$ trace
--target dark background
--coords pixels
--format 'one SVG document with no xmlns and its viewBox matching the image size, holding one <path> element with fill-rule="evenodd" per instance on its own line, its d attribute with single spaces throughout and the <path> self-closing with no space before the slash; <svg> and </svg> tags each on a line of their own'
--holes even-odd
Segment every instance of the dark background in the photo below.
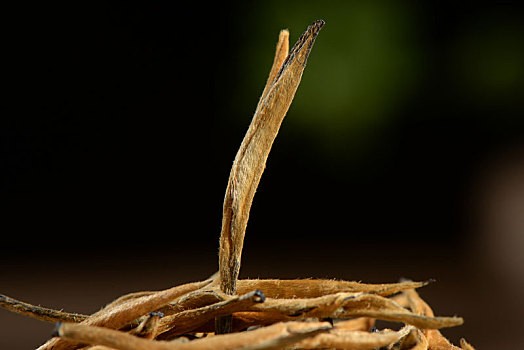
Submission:
<svg viewBox="0 0 524 350">
<path fill-rule="evenodd" d="M 421 280 L 435 278 L 437 282 L 419 291 L 439 315 L 465 316 L 465 326 L 442 331 L 456 344 L 462 336 L 482 350 L 524 346 L 521 334 L 524 282 L 524 115 L 524 12 L 512 2 L 451 2 L 267 1 L 258 4 L 235 2 L 212 6 L 197 2 L 189 6 L 52 6 L 5 8 L 1 11 L 2 97 L 0 123 L 2 228 L 0 258 L 0 292 L 25 301 L 72 312 L 91 313 L 118 296 L 131 291 L 159 289 L 209 276 L 216 271 L 223 196 L 232 162 L 248 126 L 271 65 L 279 30 L 289 27 L 291 46 L 311 22 L 320 18 L 326 21 L 312 52 L 300 86 L 271 153 L 252 208 L 244 248 L 241 277 L 318 277 L 392 283 L 403 277 Z M 0 348 L 23 349 L 37 347 L 51 335 L 52 325 L 0 310 Z"/>
</svg>

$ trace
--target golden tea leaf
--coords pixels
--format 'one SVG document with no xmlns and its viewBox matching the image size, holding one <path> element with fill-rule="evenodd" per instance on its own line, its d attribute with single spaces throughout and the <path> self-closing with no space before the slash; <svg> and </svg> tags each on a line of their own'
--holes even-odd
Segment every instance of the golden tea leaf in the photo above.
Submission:
<svg viewBox="0 0 524 350">
<path fill-rule="evenodd" d="M 284 60 L 282 60 L 287 50 L 288 33 L 284 31 L 280 33 L 273 66 L 265 88 L 251 123 L 235 158 L 230 174 L 223 205 L 223 213 L 219 252 L 219 273 L 221 290 L 227 294 L 235 294 L 240 265 L 245 232 L 254 195 L 265 167 L 266 161 L 281 124 L 290 106 L 301 79 L 306 62 L 319 30 L 324 26 L 324 21 L 320 20 L 310 25 Z M 231 316 L 217 320 L 217 333 L 227 333 L 231 331 Z"/>
<path fill-rule="evenodd" d="M 228 294 L 234 294 L 240 266 L 244 237 L 250 209 L 255 192 L 265 167 L 266 161 L 281 124 L 290 106 L 301 79 L 306 62 L 316 37 L 324 22 L 320 20 L 313 23 L 300 38 L 284 61 L 273 79 L 269 78 L 270 85 L 261 99 L 251 123 L 235 158 L 231 171 L 223 205 L 223 214 L 219 253 L 219 272 L 222 291 Z M 281 61 L 286 45 L 278 43 L 275 64 Z M 285 42 L 288 36 L 284 35 L 280 38 Z M 274 66 L 272 73 L 276 70 Z"/>
</svg>

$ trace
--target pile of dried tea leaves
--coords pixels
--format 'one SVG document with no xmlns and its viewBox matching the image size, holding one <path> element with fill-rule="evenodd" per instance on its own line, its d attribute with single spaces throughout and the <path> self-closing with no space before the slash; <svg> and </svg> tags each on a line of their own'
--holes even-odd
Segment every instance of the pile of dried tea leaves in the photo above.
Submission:
<svg viewBox="0 0 524 350">
<path fill-rule="evenodd" d="M 322 349 L 327 348 L 350 349 L 474 349 L 465 340 L 461 340 L 460 347 L 453 345 L 440 333 L 439 329 L 461 325 L 464 319 L 458 317 L 436 317 L 427 303 L 421 299 L 416 290 L 430 282 L 405 281 L 386 284 L 367 284 L 349 281 L 314 279 L 281 280 L 277 279 L 238 279 L 243 242 L 251 204 L 271 147 L 294 96 L 315 39 L 324 22 L 320 20 L 310 25 L 289 53 L 288 30 L 281 31 L 271 72 L 250 126 L 234 161 L 225 195 L 219 257 L 219 271 L 206 280 L 184 284 L 160 291 L 146 291 L 127 294 L 113 301 L 92 315 L 76 314 L 32 305 L 0 294 L 0 306 L 9 310 L 48 322 L 56 322 L 56 334 L 38 349 L 127 349 Z M 375 320 L 384 320 L 403 324 L 396 330 L 375 328 Z"/>
</svg>

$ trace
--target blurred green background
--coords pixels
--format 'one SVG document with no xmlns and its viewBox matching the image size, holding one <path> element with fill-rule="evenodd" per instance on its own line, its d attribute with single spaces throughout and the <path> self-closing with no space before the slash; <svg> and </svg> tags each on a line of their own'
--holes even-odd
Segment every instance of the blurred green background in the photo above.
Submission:
<svg viewBox="0 0 524 350">
<path fill-rule="evenodd" d="M 513 13 L 510 5 L 488 6 L 448 6 L 441 4 L 381 1 L 328 1 L 320 3 L 306 1 L 270 2 L 259 5 L 241 5 L 242 16 L 236 20 L 234 31 L 239 33 L 232 39 L 235 52 L 231 59 L 239 69 L 221 72 L 231 78 L 227 84 L 232 95 L 227 106 L 235 117 L 242 118 L 246 110 L 252 107 L 267 73 L 267 66 L 271 62 L 277 30 L 269 28 L 290 28 L 292 41 L 298 37 L 307 23 L 321 17 L 328 23 L 311 59 L 315 67 L 309 69 L 295 100 L 291 114 L 300 117 L 288 118 L 289 129 L 295 129 L 306 135 L 314 147 L 343 159 L 349 154 L 365 152 L 382 141 L 373 134 L 392 128 L 412 113 L 413 105 L 418 106 L 424 97 L 426 111 L 420 111 L 419 119 L 424 120 L 437 109 L 446 117 L 455 114 L 453 107 L 469 108 L 463 117 L 497 118 L 480 112 L 483 108 L 498 108 L 505 112 L 521 111 L 521 90 L 524 71 L 523 27 L 519 12 Z M 476 117 L 472 112 L 473 108 L 481 110 Z M 438 11 L 449 12 L 440 17 Z"/>
<path fill-rule="evenodd" d="M 253 204 L 245 242 L 241 277 L 320 277 L 390 283 L 402 277 L 438 280 L 420 292 L 440 316 L 457 314 L 466 318 L 465 326 L 443 331 L 456 344 L 462 336 L 480 349 L 522 348 L 520 315 L 524 312 L 524 261 L 521 251 L 524 246 L 524 13 L 518 2 L 384 1 L 294 1 L 234 2 L 225 3 L 172 5 L 43 5 L 35 7 L 5 7 L 2 12 L 3 83 L 5 92 L 0 121 L 3 242 L 0 253 L 0 292 L 26 301 L 74 312 L 92 313 L 108 301 L 130 291 L 165 288 L 184 281 L 205 278 L 216 270 L 223 197 L 232 161 L 246 131 L 267 78 L 280 29 L 288 28 L 291 46 L 311 22 L 322 18 L 326 23 L 316 41 L 295 98 L 274 145 Z M 49 336 L 52 326 L 0 310 L 0 348 L 34 348 Z"/>
</svg>

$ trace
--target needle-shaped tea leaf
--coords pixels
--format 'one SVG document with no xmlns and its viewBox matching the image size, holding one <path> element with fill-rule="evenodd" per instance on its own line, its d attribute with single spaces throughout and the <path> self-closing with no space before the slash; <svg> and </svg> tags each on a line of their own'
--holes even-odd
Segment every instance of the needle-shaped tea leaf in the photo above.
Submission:
<svg viewBox="0 0 524 350">
<path fill-rule="evenodd" d="M 254 116 L 236 156 L 231 170 L 224 200 L 222 225 L 219 254 L 219 273 L 221 290 L 228 294 L 234 294 L 236 290 L 236 283 L 239 273 L 243 243 L 251 206 L 256 189 L 266 165 L 266 161 L 281 124 L 290 106 L 301 79 L 309 54 L 319 31 L 325 23 L 320 20 L 311 24 L 300 38 L 286 58 L 288 37 L 287 31 L 281 31 L 274 61 L 266 86 L 259 102 Z M 226 319 L 217 321 L 217 332 L 222 333 L 230 332 L 231 326 Z"/>
</svg>

